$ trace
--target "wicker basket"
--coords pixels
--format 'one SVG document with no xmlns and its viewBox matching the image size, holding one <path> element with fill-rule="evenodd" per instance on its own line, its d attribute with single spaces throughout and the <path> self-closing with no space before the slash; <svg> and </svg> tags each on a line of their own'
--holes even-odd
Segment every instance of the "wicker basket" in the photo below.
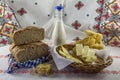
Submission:
<svg viewBox="0 0 120 80">
<path fill-rule="evenodd" d="M 96 64 L 86 63 L 82 64 L 78 63 L 75 62 L 69 65 L 70 66 L 80 71 L 80 72 L 91 73 L 97 73 L 104 69 L 105 68 L 112 64 L 113 60 L 110 56 L 109 56 L 107 60 L 105 61 L 107 62 L 102 61 L 104 60 L 102 59 L 98 57 L 97 56 L 97 60 Z M 69 51 L 72 50 L 74 46 L 75 45 L 68 44 L 64 44 L 66 45 L 62 45 Z M 61 48 L 59 45 L 56 49 L 57 53 Z M 61 54 L 61 56 L 62 56 L 62 55 Z M 64 56 L 63 55 L 63 57 L 64 57 Z"/>
</svg>

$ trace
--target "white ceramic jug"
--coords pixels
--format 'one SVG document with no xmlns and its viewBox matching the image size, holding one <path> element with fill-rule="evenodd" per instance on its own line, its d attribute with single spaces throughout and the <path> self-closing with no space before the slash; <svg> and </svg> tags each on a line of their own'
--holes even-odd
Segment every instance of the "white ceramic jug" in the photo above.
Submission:
<svg viewBox="0 0 120 80">
<path fill-rule="evenodd" d="M 63 5 L 61 4 L 57 6 L 56 7 L 55 13 L 54 18 L 55 16 L 54 27 L 55 25 L 52 35 L 52 41 L 54 46 L 56 46 L 61 45 L 66 43 L 66 34 L 63 21 Z"/>
</svg>

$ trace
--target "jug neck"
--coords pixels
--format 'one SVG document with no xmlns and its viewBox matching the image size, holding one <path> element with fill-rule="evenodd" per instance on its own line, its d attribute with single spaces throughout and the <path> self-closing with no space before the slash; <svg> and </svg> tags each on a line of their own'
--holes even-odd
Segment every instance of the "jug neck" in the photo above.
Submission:
<svg viewBox="0 0 120 80">
<path fill-rule="evenodd" d="M 59 19 L 59 21 L 63 19 L 63 7 L 60 3 L 60 5 L 56 6 L 55 15 L 54 13 L 54 18 L 58 21 Z"/>
</svg>

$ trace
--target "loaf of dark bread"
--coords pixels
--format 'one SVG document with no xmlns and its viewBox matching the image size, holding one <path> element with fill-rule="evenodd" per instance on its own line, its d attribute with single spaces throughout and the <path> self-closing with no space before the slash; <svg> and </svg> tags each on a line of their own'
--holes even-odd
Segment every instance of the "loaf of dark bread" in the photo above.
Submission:
<svg viewBox="0 0 120 80">
<path fill-rule="evenodd" d="M 10 51 L 14 57 L 17 61 L 22 63 L 29 60 L 34 60 L 35 59 L 49 54 L 48 47 L 48 45 L 44 43 L 40 42 L 34 42 L 36 43 L 32 43 L 24 45 L 17 46 L 13 44 L 12 45 L 11 44 Z"/>
<path fill-rule="evenodd" d="M 14 44 L 16 45 L 20 45 L 27 44 L 32 42 L 36 42 L 40 41 L 44 39 L 44 29 L 43 28 L 39 28 L 30 26 L 22 29 L 20 29 L 14 32 L 11 38 L 12 38 Z"/>
</svg>

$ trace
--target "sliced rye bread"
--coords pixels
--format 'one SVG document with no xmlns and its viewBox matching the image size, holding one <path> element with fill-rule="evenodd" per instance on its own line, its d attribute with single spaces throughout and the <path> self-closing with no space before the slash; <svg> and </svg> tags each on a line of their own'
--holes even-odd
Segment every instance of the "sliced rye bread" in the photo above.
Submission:
<svg viewBox="0 0 120 80">
<path fill-rule="evenodd" d="M 24 45 L 17 46 L 13 44 L 11 45 L 10 50 L 11 53 L 17 61 L 22 63 L 29 60 L 34 60 L 35 59 L 49 54 L 49 49 L 48 45 L 42 42 L 34 42 L 36 43 L 32 43 Z"/>
<path fill-rule="evenodd" d="M 13 33 L 12 37 L 11 37 L 14 44 L 16 45 L 20 45 L 27 44 L 32 42 L 36 42 L 40 41 L 44 39 L 44 29 L 43 28 L 39 28 L 31 26 L 21 29 L 18 30 Z"/>
</svg>

